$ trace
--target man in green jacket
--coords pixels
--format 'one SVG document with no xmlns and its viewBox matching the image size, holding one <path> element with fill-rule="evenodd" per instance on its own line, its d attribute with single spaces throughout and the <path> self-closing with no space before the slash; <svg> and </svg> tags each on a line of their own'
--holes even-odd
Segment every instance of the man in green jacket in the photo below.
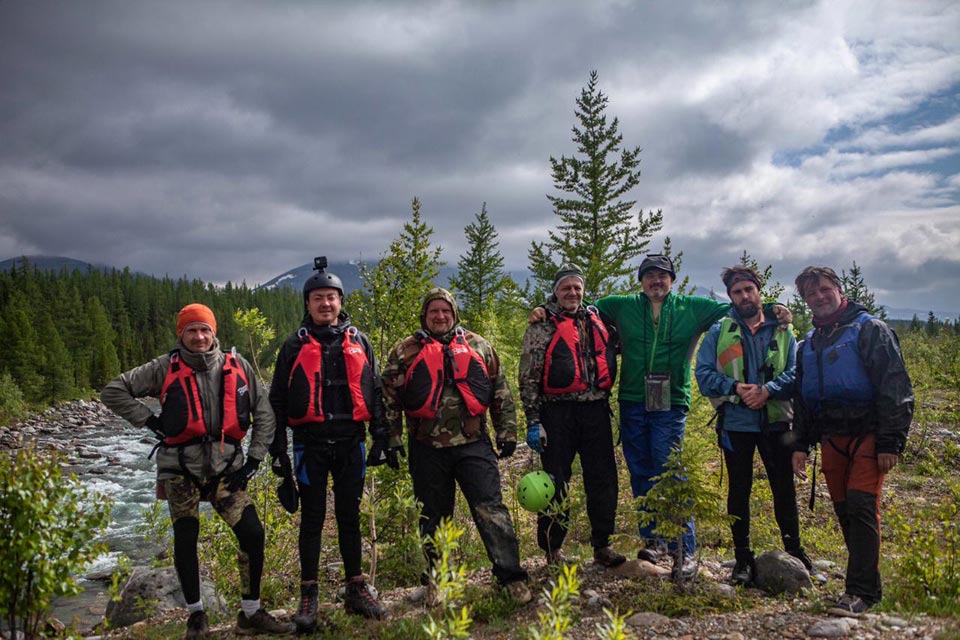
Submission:
<svg viewBox="0 0 960 640">
<path fill-rule="evenodd" d="M 674 294 L 671 290 L 676 274 L 671 259 L 665 255 L 647 255 L 638 270 L 643 292 L 638 294 L 609 296 L 596 301 L 598 309 L 612 319 L 619 330 L 622 348 L 619 394 L 620 412 L 620 432 L 624 455 L 630 473 L 632 490 L 635 497 L 646 495 L 654 485 L 652 478 L 663 473 L 669 452 L 682 444 L 691 397 L 691 358 L 699 335 L 728 312 L 730 306 L 707 298 Z M 697 570 L 693 559 L 696 546 L 694 522 L 692 518 L 687 524 L 680 549 L 675 541 L 665 542 L 654 533 L 655 523 L 640 526 L 640 535 L 646 545 L 637 556 L 641 559 L 656 563 L 663 547 L 669 548 L 673 558 L 673 574 L 675 578 L 690 578 Z"/>
</svg>

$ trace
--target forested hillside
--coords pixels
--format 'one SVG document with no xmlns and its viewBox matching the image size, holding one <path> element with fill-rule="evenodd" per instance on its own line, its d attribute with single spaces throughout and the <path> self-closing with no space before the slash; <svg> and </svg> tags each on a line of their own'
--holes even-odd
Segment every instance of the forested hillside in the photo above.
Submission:
<svg viewBox="0 0 960 640">
<path fill-rule="evenodd" d="M 101 388 L 109 379 L 172 348 L 175 341 L 175 320 L 178 309 L 191 302 L 201 302 L 213 308 L 218 320 L 218 335 L 224 348 L 236 345 L 241 352 L 249 353 L 248 338 L 238 328 L 233 313 L 258 307 L 280 340 L 300 322 L 301 308 L 299 292 L 289 289 L 254 289 L 229 283 L 220 288 L 200 280 L 156 278 L 123 270 L 42 272 L 25 261 L 12 270 L 0 272 L 0 415 L 16 404 L 17 396 L 29 403 L 51 403 Z M 262 351 L 266 355 L 275 353 L 274 344 Z"/>
</svg>

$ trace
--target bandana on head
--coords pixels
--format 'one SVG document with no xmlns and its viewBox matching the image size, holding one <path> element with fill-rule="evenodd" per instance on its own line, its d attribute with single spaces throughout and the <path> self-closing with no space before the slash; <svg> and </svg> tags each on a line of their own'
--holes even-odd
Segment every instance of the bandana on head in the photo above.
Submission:
<svg viewBox="0 0 960 640">
<path fill-rule="evenodd" d="M 731 277 L 729 282 L 725 282 L 727 294 L 729 294 L 731 288 L 737 283 L 743 281 L 748 281 L 754 283 L 758 291 L 762 289 L 762 286 L 759 280 L 748 273 L 738 272 Z"/>
<path fill-rule="evenodd" d="M 211 309 L 205 305 L 198 303 L 193 303 L 185 306 L 177 315 L 177 336 L 181 336 L 186 326 L 192 323 L 200 323 L 208 325 L 215 335 L 217 331 L 217 325 L 215 316 Z"/>
</svg>

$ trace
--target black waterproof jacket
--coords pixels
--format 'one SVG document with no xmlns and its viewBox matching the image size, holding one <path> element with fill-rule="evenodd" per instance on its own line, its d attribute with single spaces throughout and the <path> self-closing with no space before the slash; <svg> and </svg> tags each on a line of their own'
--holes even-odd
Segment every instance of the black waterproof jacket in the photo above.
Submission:
<svg viewBox="0 0 960 640">
<path fill-rule="evenodd" d="M 278 355 L 268 398 L 278 421 L 273 443 L 270 448 L 271 454 L 276 455 L 287 450 L 287 429 L 288 382 L 291 369 L 300 351 L 302 343 L 295 332 L 283 344 Z M 363 438 L 365 434 L 363 422 L 339 419 L 324 423 L 322 428 L 297 428 L 297 437 L 306 442 Z M 325 352 L 342 352 L 341 346 L 345 332 L 352 326 L 348 314 L 341 312 L 338 318 L 338 325 L 318 326 L 307 316 L 302 325 L 323 347 Z M 363 345 L 374 375 L 372 394 L 370 430 L 375 436 L 386 433 L 380 379 L 373 350 L 368 339 L 361 331 L 356 334 Z M 324 408 L 331 413 L 349 413 L 353 407 L 346 385 L 325 386 L 328 391 L 337 390 L 324 396 Z M 330 362 L 333 368 L 323 374 L 328 385 L 331 380 L 344 381 L 348 378 L 343 357 L 333 357 Z"/>
<path fill-rule="evenodd" d="M 898 339 L 894 331 L 882 320 L 874 318 L 863 324 L 857 343 L 860 356 L 875 392 L 873 406 L 859 412 L 822 410 L 818 412 L 806 405 L 801 395 L 803 375 L 802 354 L 807 346 L 801 341 L 797 353 L 797 374 L 794 401 L 795 416 L 794 429 L 797 436 L 795 450 L 807 452 L 824 437 L 832 435 L 857 435 L 863 433 L 876 433 L 876 452 L 898 454 L 903 451 L 914 411 L 914 396 L 910 379 L 907 372 Z M 815 329 L 809 339 L 814 349 L 822 352 L 830 348 L 842 333 L 834 330 L 837 325 L 845 325 L 862 313 L 866 313 L 866 307 L 851 301 L 835 326 Z"/>
</svg>

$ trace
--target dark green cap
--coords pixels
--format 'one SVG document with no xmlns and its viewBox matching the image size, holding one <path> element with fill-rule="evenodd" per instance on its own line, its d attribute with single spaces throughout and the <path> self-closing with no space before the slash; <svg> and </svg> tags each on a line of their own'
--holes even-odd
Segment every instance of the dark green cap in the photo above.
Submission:
<svg viewBox="0 0 960 640">
<path fill-rule="evenodd" d="M 560 266 L 553 279 L 553 291 L 555 292 L 561 281 L 569 277 L 576 277 L 580 279 L 583 286 L 585 286 L 585 277 L 580 267 L 572 263 L 565 263 Z"/>
</svg>

